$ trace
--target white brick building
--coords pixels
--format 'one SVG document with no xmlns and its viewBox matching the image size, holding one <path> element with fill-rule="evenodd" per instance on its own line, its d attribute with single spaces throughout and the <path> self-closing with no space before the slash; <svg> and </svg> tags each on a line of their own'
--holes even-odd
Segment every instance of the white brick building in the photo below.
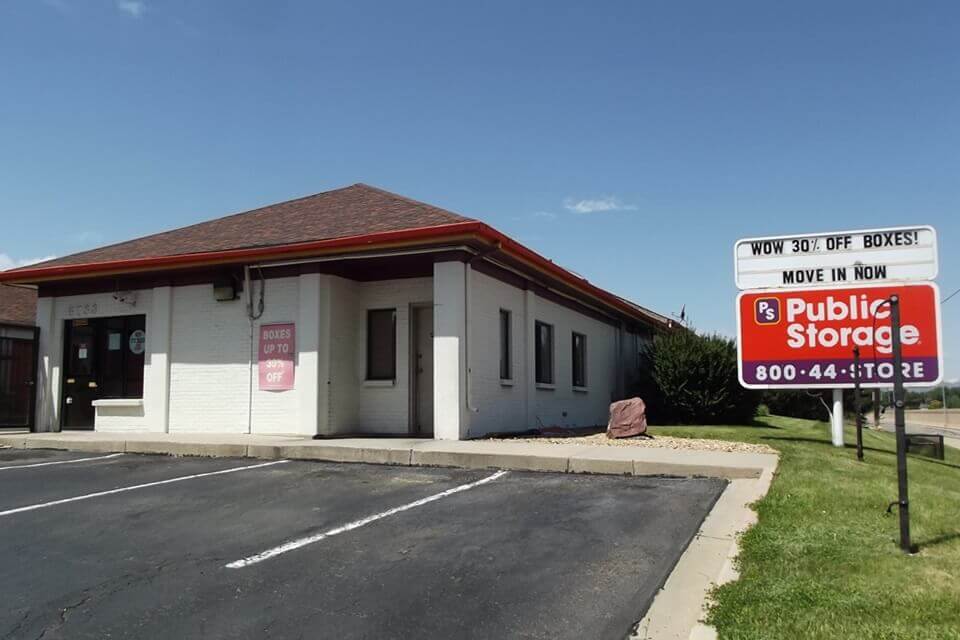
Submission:
<svg viewBox="0 0 960 640">
<path fill-rule="evenodd" d="M 638 351 L 654 332 L 671 327 L 667 319 L 594 286 L 480 222 L 364 185 L 356 185 L 3 273 L 0 280 L 37 286 L 40 352 L 36 431 L 89 428 L 103 431 L 208 432 L 335 436 L 350 434 L 410 434 L 455 439 L 548 426 L 587 426 L 605 424 L 609 402 L 622 396 L 638 365 Z"/>
</svg>

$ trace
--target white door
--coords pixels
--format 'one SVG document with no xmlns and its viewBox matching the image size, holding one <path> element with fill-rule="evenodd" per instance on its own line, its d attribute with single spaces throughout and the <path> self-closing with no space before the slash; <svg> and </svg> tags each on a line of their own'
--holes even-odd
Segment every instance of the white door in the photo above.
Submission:
<svg viewBox="0 0 960 640">
<path fill-rule="evenodd" d="M 418 435 L 433 436 L 434 415 L 433 410 L 433 307 L 429 306 L 415 307 L 414 351 L 416 355 L 415 365 L 415 431 Z"/>
</svg>

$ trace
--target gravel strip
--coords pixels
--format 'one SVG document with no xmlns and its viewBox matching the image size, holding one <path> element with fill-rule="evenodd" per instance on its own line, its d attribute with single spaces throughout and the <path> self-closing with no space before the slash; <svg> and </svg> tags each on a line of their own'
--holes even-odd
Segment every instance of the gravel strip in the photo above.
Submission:
<svg viewBox="0 0 960 640">
<path fill-rule="evenodd" d="M 564 437 L 532 436 L 512 438 L 490 438 L 496 441 L 518 441 L 554 444 L 575 444 L 601 446 L 633 446 L 637 447 L 730 452 L 765 453 L 777 454 L 776 450 L 766 445 L 710 439 L 682 438 L 667 436 L 655 436 L 651 439 L 642 437 L 614 439 L 608 438 L 604 432 L 592 435 Z"/>
</svg>

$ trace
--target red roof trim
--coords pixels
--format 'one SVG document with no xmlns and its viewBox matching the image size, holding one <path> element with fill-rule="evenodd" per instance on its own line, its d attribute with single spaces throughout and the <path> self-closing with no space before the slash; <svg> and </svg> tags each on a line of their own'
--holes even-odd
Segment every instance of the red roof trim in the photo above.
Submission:
<svg viewBox="0 0 960 640">
<path fill-rule="evenodd" d="M 93 275 L 103 272 L 134 271 L 145 268 L 154 269 L 215 262 L 229 262 L 266 257 L 278 257 L 290 254 L 329 249 L 359 247 L 366 245 L 430 238 L 476 231 L 477 221 L 384 232 L 307 242 L 240 249 L 192 253 L 63 265 L 46 267 L 22 267 L 14 270 L 0 271 L 0 282 L 8 281 L 27 282 L 52 279 L 58 277 L 75 277 L 83 275 Z"/>
<path fill-rule="evenodd" d="M 434 226 L 374 233 L 347 237 L 282 245 L 185 254 L 44 267 L 23 267 L 13 270 L 0 272 L 0 282 L 33 282 L 63 278 L 72 278 L 100 273 L 130 272 L 148 269 L 152 270 L 215 262 L 225 263 L 262 258 L 279 258 L 286 255 L 333 249 L 358 248 L 368 245 L 397 243 L 408 241 L 440 239 L 449 236 L 474 234 L 499 246 L 503 250 L 531 263 L 535 267 L 571 285 L 630 317 L 649 322 L 656 322 L 655 318 L 639 314 L 638 310 L 618 297 L 563 268 L 479 220 Z"/>
</svg>

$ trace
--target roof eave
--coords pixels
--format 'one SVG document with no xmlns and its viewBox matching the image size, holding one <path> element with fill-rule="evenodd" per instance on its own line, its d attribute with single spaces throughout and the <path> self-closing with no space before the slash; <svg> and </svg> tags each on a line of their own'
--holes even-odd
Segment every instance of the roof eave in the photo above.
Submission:
<svg viewBox="0 0 960 640">
<path fill-rule="evenodd" d="M 36 284 L 46 282 L 69 280 L 101 275 L 114 275 L 202 266 L 235 264 L 247 262 L 343 253 L 360 248 L 398 247 L 417 242 L 433 242 L 448 241 L 463 237 L 478 238 L 513 255 L 536 270 L 573 286 L 581 292 L 628 317 L 658 328 L 671 328 L 671 324 L 649 316 L 617 296 L 594 285 L 585 279 L 563 268 L 486 224 L 477 220 L 428 227 L 382 232 L 339 238 L 282 245 L 108 261 L 44 267 L 23 267 L 13 270 L 0 272 L 0 282 Z"/>
</svg>

